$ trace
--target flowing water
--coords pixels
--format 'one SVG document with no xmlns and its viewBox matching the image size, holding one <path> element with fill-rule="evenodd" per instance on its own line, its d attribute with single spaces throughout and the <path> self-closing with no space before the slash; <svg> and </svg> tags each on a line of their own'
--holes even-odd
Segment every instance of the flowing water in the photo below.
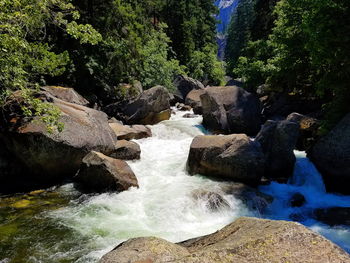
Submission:
<svg viewBox="0 0 350 263">
<path fill-rule="evenodd" d="M 289 180 L 288 184 L 281 184 L 274 182 L 267 186 L 261 186 L 259 190 L 274 197 L 274 201 L 265 212 L 264 217 L 280 220 L 292 220 L 297 221 L 307 226 L 323 235 L 337 244 L 350 253 L 350 227 L 342 226 L 330 227 L 315 220 L 312 216 L 313 210 L 317 208 L 344 207 L 350 207 L 350 196 L 345 196 L 327 193 L 323 182 L 322 177 L 315 167 L 307 157 L 304 152 L 294 151 L 297 158 L 293 177 Z M 290 202 L 292 196 L 297 193 L 303 194 L 306 203 L 301 207 L 291 207 Z"/>
<path fill-rule="evenodd" d="M 0 197 L 0 263 L 20 263 L 24 262 L 39 263 L 97 262 L 100 257 L 121 242 L 133 237 L 144 236 L 156 236 L 175 242 L 211 233 L 221 228 L 241 216 L 260 216 L 269 218 L 290 220 L 292 214 L 307 215 L 311 208 L 323 206 L 346 206 L 349 202 L 350 198 L 326 194 L 322 180 L 313 166 L 305 157 L 303 153 L 297 152 L 298 159 L 294 176 L 289 184 L 281 184 L 273 183 L 268 186 L 261 187 L 260 191 L 274 196 L 275 200 L 263 215 L 252 211 L 241 201 L 224 190 L 228 183 L 215 181 L 204 177 L 186 175 L 185 166 L 190 144 L 194 136 L 206 133 L 201 124 L 201 117 L 186 119 L 181 116 L 187 112 L 178 112 L 172 118 L 152 127 L 153 137 L 137 141 L 142 149 L 141 161 L 128 162 L 138 178 L 140 186 L 118 194 L 110 193 L 95 195 L 80 194 L 71 183 L 60 187 L 16 196 Z M 340 227 L 327 227 L 307 217 L 301 222 L 326 236 L 350 251 L 350 228 Z M 287 205 L 291 195 L 296 192 L 303 193 L 307 201 L 303 208 L 291 208 Z M 207 193 L 219 193 L 227 205 L 214 210 L 210 207 Z"/>
</svg>

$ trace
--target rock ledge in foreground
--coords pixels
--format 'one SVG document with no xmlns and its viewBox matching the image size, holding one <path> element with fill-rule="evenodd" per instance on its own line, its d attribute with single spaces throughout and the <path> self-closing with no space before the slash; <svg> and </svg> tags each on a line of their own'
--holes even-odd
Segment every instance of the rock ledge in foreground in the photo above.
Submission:
<svg viewBox="0 0 350 263">
<path fill-rule="evenodd" d="M 283 262 L 294 263 L 350 263 L 350 255 L 328 240 L 297 223 L 284 221 L 276 221 L 253 218 L 243 218 L 239 219 L 215 233 L 176 244 L 154 237 L 147 237 L 131 239 L 123 243 L 103 257 L 99 263 L 127 263 L 131 262 L 158 263 L 168 262 L 181 263 L 221 263 L 226 262 L 249 263 L 279 263 Z"/>
</svg>

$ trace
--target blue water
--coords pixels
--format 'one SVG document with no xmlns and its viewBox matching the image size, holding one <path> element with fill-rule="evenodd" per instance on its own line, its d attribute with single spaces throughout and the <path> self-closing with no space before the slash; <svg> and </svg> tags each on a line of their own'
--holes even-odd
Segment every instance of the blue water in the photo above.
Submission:
<svg viewBox="0 0 350 263">
<path fill-rule="evenodd" d="M 323 181 L 322 177 L 313 164 L 309 160 L 304 152 L 295 151 L 297 159 L 293 176 L 286 185 L 274 182 L 269 185 L 260 187 L 259 190 L 274 197 L 273 203 L 268 207 L 263 216 L 271 219 L 297 221 L 323 235 L 337 244 L 350 253 L 350 227 L 344 226 L 331 227 L 317 221 L 311 217 L 312 211 L 317 208 L 340 207 L 350 207 L 350 196 L 346 196 L 327 193 Z M 306 203 L 301 207 L 291 207 L 290 204 L 291 197 L 296 193 L 300 193 L 305 197 Z"/>
</svg>

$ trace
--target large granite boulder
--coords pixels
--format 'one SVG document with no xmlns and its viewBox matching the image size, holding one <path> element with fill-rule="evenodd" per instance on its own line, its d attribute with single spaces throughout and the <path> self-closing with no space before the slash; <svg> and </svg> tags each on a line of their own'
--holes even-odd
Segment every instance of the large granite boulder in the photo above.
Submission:
<svg viewBox="0 0 350 263">
<path fill-rule="evenodd" d="M 301 151 L 305 151 L 310 149 L 315 143 L 317 138 L 318 138 L 318 132 L 320 125 L 320 121 L 315 118 L 304 115 L 297 113 L 291 113 L 291 114 L 287 116 L 286 120 L 294 122 L 298 124 L 299 124 L 299 135 L 298 140 L 296 145 L 296 149 Z"/>
<path fill-rule="evenodd" d="M 79 168 L 82 160 L 86 154 L 93 150 L 101 152 L 108 155 L 114 151 L 117 139 L 115 134 L 108 124 L 108 119 L 105 113 L 80 105 L 67 102 L 53 96 L 43 91 L 40 95 L 43 100 L 47 101 L 57 107 L 61 113 L 59 120 L 64 126 L 63 132 L 54 131 L 50 133 L 45 125 L 36 118 L 30 121 L 16 115 L 16 113 L 10 110 L 15 108 L 21 95 L 17 94 L 6 106 L 10 108 L 5 109 L 4 116 L 1 120 L 2 124 L 0 138 L 8 151 L 20 161 L 26 168 L 26 174 L 16 175 L 23 177 L 29 177 L 34 181 L 45 183 L 53 184 L 64 179 L 73 177 Z"/>
<path fill-rule="evenodd" d="M 123 118 L 124 123 L 129 124 L 135 124 L 152 125 L 164 120 L 168 120 L 171 116 L 170 103 L 170 96 L 166 88 L 161 86 L 157 86 L 143 92 L 138 98 L 123 106 L 122 110 Z"/>
<path fill-rule="evenodd" d="M 138 187 L 138 183 L 137 179 L 135 175 L 127 163 L 124 161 L 116 159 L 106 156 L 101 153 L 93 151 L 86 155 L 83 159 L 80 169 L 77 174 L 74 178 L 76 182 L 78 182 L 83 189 L 92 192 L 118 191 L 119 192 L 124 191 L 132 187 Z"/>
<path fill-rule="evenodd" d="M 179 93 L 184 101 L 188 94 L 188 93 L 192 91 L 193 90 L 200 90 L 205 88 L 203 84 L 199 81 L 183 75 L 178 75 L 180 76 L 177 76 L 174 82 L 174 86 L 178 89 L 177 90 L 180 94 Z"/>
<path fill-rule="evenodd" d="M 187 162 L 187 169 L 190 174 L 199 174 L 221 178 L 245 183 L 254 185 L 258 183 L 263 175 L 265 162 L 264 161 L 264 156 L 259 143 L 253 141 L 247 136 L 243 134 L 233 134 L 235 135 L 217 136 L 196 136 L 192 142 Z"/>
<path fill-rule="evenodd" d="M 256 135 L 260 129 L 261 123 L 261 107 L 259 99 L 255 95 L 248 92 L 241 88 L 234 86 L 229 87 L 209 87 L 205 89 L 206 92 L 200 96 L 203 112 L 203 123 L 206 128 L 212 131 L 222 133 L 244 133 L 248 135 Z"/>
<path fill-rule="evenodd" d="M 136 142 L 124 140 L 118 140 L 116 144 L 115 149 L 112 154 L 108 155 L 111 157 L 116 159 L 127 160 L 136 160 L 140 159 L 141 152 L 141 148 L 140 147 Z"/>
<path fill-rule="evenodd" d="M 111 123 L 109 124 L 112 129 L 115 133 L 118 139 L 121 140 L 127 140 L 140 139 L 147 138 L 152 136 L 152 134 L 151 130 L 147 127 L 143 125 L 134 125 L 128 126 L 130 125 L 124 125 L 120 123 Z"/>
<path fill-rule="evenodd" d="M 308 156 L 312 161 L 321 173 L 324 179 L 327 190 L 333 192 L 337 192 L 345 194 L 350 194 L 350 112 L 340 121 L 338 125 L 334 128 L 325 136 L 319 139 L 312 149 L 308 152 Z"/>
<path fill-rule="evenodd" d="M 350 255 L 336 245 L 318 234 L 297 223 L 284 221 L 276 221 L 253 218 L 246 218 L 242 217 L 219 231 L 209 235 L 189 240 L 176 244 L 154 237 L 146 237 L 131 239 L 121 244 L 112 251 L 103 256 L 99 263 L 127 263 L 131 262 L 146 263 L 163 263 L 167 262 L 182 263 L 219 263 L 226 262 L 249 263 L 279 263 L 283 262 L 294 263 L 346 263 L 350 262 Z"/>
<path fill-rule="evenodd" d="M 6 193 L 4 194 L 15 192 L 24 192 L 30 190 L 34 187 L 36 187 L 35 183 L 30 180 L 26 179 L 29 173 L 24 165 L 21 160 L 20 160 L 9 151 L 4 143 L 0 139 L 0 193 Z"/>
<path fill-rule="evenodd" d="M 195 114 L 202 114 L 203 110 L 202 111 L 202 106 L 200 96 L 205 93 L 205 90 L 203 89 L 199 89 L 201 90 L 193 90 L 187 94 L 185 101 L 185 104 L 191 106 Z"/>
<path fill-rule="evenodd" d="M 57 86 L 45 86 L 40 88 L 42 90 L 52 95 L 52 96 L 62 100 L 68 102 L 84 106 L 88 106 L 89 105 L 89 101 L 88 101 L 79 94 L 72 88 L 63 87 Z"/>
<path fill-rule="evenodd" d="M 262 147 L 264 153 L 266 157 L 265 175 L 267 178 L 282 179 L 286 179 L 290 177 L 293 173 L 296 159 L 294 152 L 295 146 L 297 142 L 299 131 L 299 126 L 297 123 L 288 121 L 267 121 L 264 125 L 259 133 L 256 137 L 255 141 L 259 142 Z"/>
</svg>

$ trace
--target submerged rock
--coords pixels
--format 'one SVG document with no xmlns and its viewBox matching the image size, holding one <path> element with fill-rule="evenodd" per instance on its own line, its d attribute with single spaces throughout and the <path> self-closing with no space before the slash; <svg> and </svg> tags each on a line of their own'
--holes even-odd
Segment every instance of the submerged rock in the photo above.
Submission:
<svg viewBox="0 0 350 263">
<path fill-rule="evenodd" d="M 255 95 L 248 92 L 241 88 L 234 86 L 229 87 L 209 87 L 205 89 L 206 92 L 200 96 L 203 112 L 203 124 L 206 128 L 215 132 L 230 133 L 244 133 L 248 135 L 256 135 L 260 129 L 261 123 L 261 107 L 259 99 Z"/>
<path fill-rule="evenodd" d="M 215 192 L 211 192 L 203 190 L 197 190 L 192 192 L 192 195 L 195 200 L 199 201 L 203 201 L 208 209 L 213 212 L 218 211 L 221 209 L 226 209 L 230 207 L 229 203 L 227 202 L 221 194 Z"/>
<path fill-rule="evenodd" d="M 101 153 L 92 151 L 87 155 L 83 158 L 82 164 L 78 173 L 74 178 L 81 186 L 85 190 L 92 192 L 116 191 L 120 192 L 128 189 L 131 187 L 138 187 L 138 183 L 137 179 L 135 175 L 127 163 L 124 161 L 116 159 L 106 156 Z"/>
<path fill-rule="evenodd" d="M 175 105 L 178 110 L 183 111 L 190 111 L 192 109 L 191 106 L 183 104 L 184 103 L 178 103 Z"/>
<path fill-rule="evenodd" d="M 262 213 L 263 213 L 266 208 L 273 202 L 274 198 L 271 196 L 261 192 L 254 187 L 251 187 L 241 183 L 233 183 L 228 185 L 221 189 L 227 194 L 232 195 L 236 198 L 241 200 L 249 209 L 254 210 L 261 214 Z"/>
<path fill-rule="evenodd" d="M 295 147 L 298 138 L 299 130 L 298 124 L 293 122 L 285 121 L 267 121 L 262 128 L 255 140 L 261 144 L 264 153 L 266 157 L 265 177 L 277 179 L 280 178 L 286 179 L 290 177 L 293 173 L 296 158 L 293 151 Z"/>
<path fill-rule="evenodd" d="M 290 202 L 290 206 L 293 207 L 299 207 L 303 206 L 306 202 L 305 196 L 300 193 L 296 193 L 291 197 Z"/>
<path fill-rule="evenodd" d="M 189 113 L 187 113 L 183 115 L 183 118 L 196 118 L 197 116 L 197 115 Z"/>
<path fill-rule="evenodd" d="M 121 140 L 127 140 L 140 139 L 147 138 L 152 136 L 152 134 L 151 130 L 147 127 L 143 125 L 131 125 L 133 126 L 126 125 L 122 125 L 124 124 L 113 122 L 115 123 L 110 123 L 109 125 L 115 133 L 118 139 Z"/>
<path fill-rule="evenodd" d="M 345 225 L 350 226 L 350 207 L 333 207 L 331 208 L 324 208 L 316 209 L 313 214 L 316 220 L 317 220 L 332 226 L 339 225 Z"/>
<path fill-rule="evenodd" d="M 219 231 L 209 235 L 189 240 L 176 244 L 154 237 L 131 239 L 121 244 L 112 251 L 103 256 L 99 263 L 115 263 L 144 262 L 161 263 L 166 262 L 189 263 L 217 263 L 228 262 L 251 263 L 279 263 L 283 262 L 294 263 L 318 263 L 322 262 L 335 263 L 345 263 L 350 262 L 350 255 L 328 240 L 297 223 L 284 221 L 276 221 L 253 218 L 243 218 L 237 220 Z"/>
<path fill-rule="evenodd" d="M 219 136 L 196 136 L 192 142 L 187 162 L 187 169 L 190 174 L 200 174 L 208 176 L 212 176 L 224 179 L 229 179 L 234 181 L 243 182 L 254 185 L 258 183 L 263 175 L 264 167 L 264 157 L 259 143 L 250 140 L 249 137 L 243 134 L 233 134 L 235 135 Z"/>
<path fill-rule="evenodd" d="M 123 160 L 136 160 L 140 159 L 141 151 L 141 149 L 139 145 L 135 142 L 124 140 L 118 140 L 116 144 L 116 145 L 115 149 L 113 153 L 109 155 L 110 157 Z"/>
<path fill-rule="evenodd" d="M 312 149 L 308 151 L 308 156 L 323 176 L 327 191 L 333 192 L 337 192 L 345 194 L 350 194 L 350 122 L 350 112 L 340 121 L 338 125 L 325 136 L 319 139 Z"/>
</svg>

